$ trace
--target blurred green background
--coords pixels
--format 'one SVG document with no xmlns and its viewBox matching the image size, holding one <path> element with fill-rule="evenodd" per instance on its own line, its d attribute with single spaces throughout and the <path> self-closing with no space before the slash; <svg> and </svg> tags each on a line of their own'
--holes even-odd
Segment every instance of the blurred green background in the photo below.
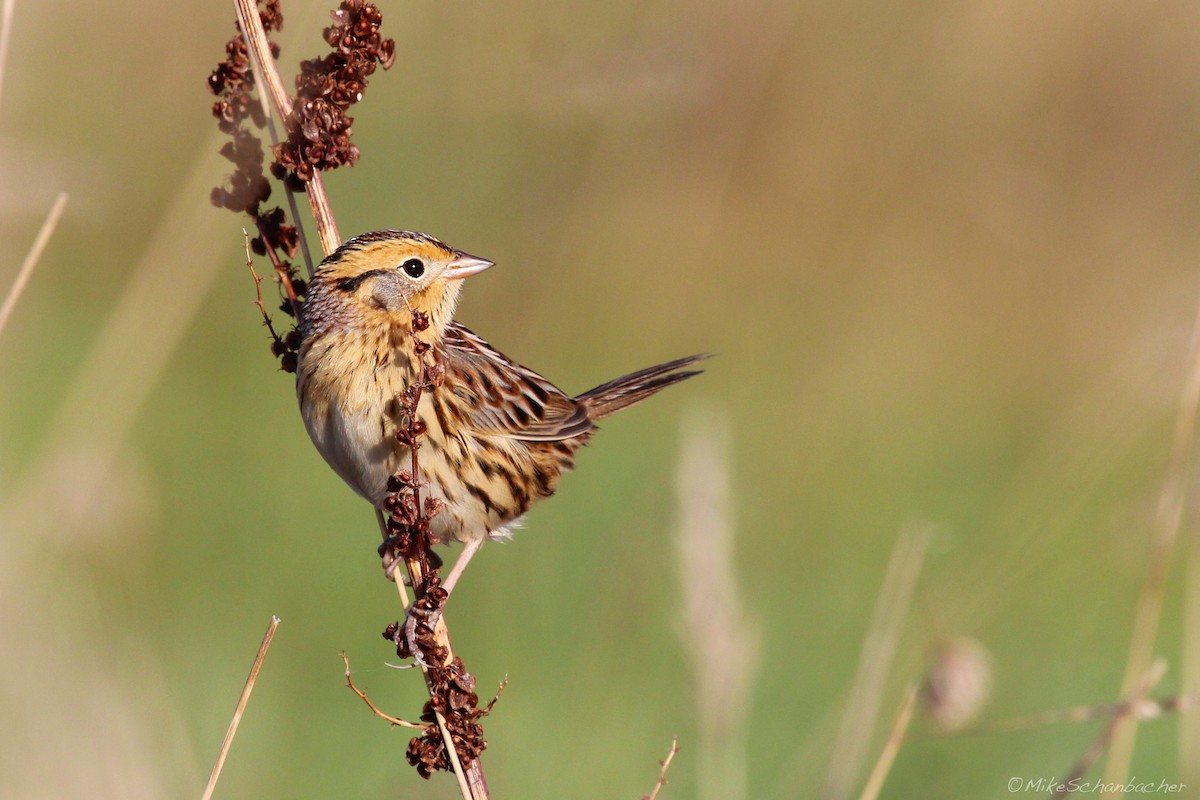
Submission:
<svg viewBox="0 0 1200 800">
<path fill-rule="evenodd" d="M 821 791 L 887 562 L 902 529 L 928 525 L 930 542 L 873 725 L 854 739 L 866 752 L 852 783 L 854 796 L 910 681 L 942 638 L 970 636 L 990 652 L 992 695 L 983 722 L 1117 698 L 1199 296 L 1198 8 L 1186 2 L 742 3 L 382 3 L 384 32 L 397 40 L 396 68 L 376 74 L 353 126 L 362 161 L 328 179 L 343 235 L 389 226 L 424 230 L 500 265 L 469 284 L 458 317 L 501 349 L 575 393 L 630 369 L 700 350 L 720 353 L 702 376 L 608 422 L 552 502 L 537 508 L 513 543 L 483 549 L 449 607 L 450 628 L 485 697 L 506 673 L 512 682 L 488 723 L 487 772 L 495 797 L 638 797 L 649 791 L 674 733 L 682 743 L 661 798 L 706 797 L 703 741 L 723 749 L 730 797 L 813 797 Z M 301 428 L 290 377 L 275 371 L 241 254 L 241 219 L 208 206 L 208 190 L 226 176 L 205 83 L 234 27 L 228 3 L 17 4 L 0 112 L 0 294 L 8 289 L 56 193 L 69 192 L 66 214 L 0 342 L 0 793 L 7 797 L 198 797 L 269 615 L 283 618 L 216 797 L 456 797 L 452 780 L 421 781 L 402 760 L 408 733 L 389 729 L 344 688 L 339 650 L 349 652 L 359 685 L 390 712 L 416 717 L 424 693 L 419 677 L 382 666 L 394 658 L 378 633 L 400 614 L 393 587 L 380 577 L 372 513 L 321 462 Z M 697 675 L 735 663 L 717 612 L 711 641 L 688 640 L 675 533 L 682 519 L 674 488 L 685 431 L 708 438 L 698 415 L 725 420 L 737 590 L 718 604 L 748 617 L 750 677 L 715 739 L 705 732 Z M 918 719 L 889 777 L 884 797 L 1006 797 L 1010 778 L 1064 777 L 1103 722 L 939 738 Z M 1132 771 L 1141 779 L 1193 780 L 1185 796 L 1200 797 L 1200 775 L 1180 766 L 1178 715 L 1142 725 Z M 1171 667 L 1157 694 L 1180 692 L 1185 553 L 1198 521 L 1188 508 L 1156 651 Z M 282 72 L 321 51 L 328 4 L 285 0 Z"/>
</svg>

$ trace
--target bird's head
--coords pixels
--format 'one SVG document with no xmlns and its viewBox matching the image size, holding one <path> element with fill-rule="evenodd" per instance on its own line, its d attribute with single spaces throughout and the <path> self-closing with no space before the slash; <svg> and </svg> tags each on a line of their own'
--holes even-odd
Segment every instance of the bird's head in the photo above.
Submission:
<svg viewBox="0 0 1200 800">
<path fill-rule="evenodd" d="M 433 332 L 438 335 L 451 320 L 464 279 L 493 266 L 493 262 L 457 250 L 428 235 L 406 231 L 387 230 L 363 234 L 347 241 L 323 261 L 315 273 L 304 315 L 308 326 L 318 322 L 317 317 L 327 317 L 326 322 L 338 325 L 344 312 L 357 311 L 370 320 L 385 316 L 394 324 L 408 326 L 413 309 L 428 313 Z"/>
</svg>

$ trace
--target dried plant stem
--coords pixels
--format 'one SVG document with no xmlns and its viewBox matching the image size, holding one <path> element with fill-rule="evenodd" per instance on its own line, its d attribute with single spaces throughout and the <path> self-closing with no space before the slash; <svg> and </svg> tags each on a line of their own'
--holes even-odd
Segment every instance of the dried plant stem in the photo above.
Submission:
<svg viewBox="0 0 1200 800">
<path fill-rule="evenodd" d="M 666 774 L 675 755 L 679 752 L 678 737 L 673 737 L 671 747 L 665 759 L 660 762 L 660 772 L 657 781 L 650 794 L 643 796 L 642 800 L 656 800 L 660 790 L 667 784 Z"/>
<path fill-rule="evenodd" d="M 469 784 L 444 716 L 435 708 L 433 712 L 450 761 L 461 792 L 465 800 L 480 800 L 480 796 L 475 792 Z M 453 658 L 443 614 L 439 616 L 435 626 L 435 636 L 439 644 L 447 649 L 447 664 Z M 397 587 L 405 612 L 408 612 L 409 600 L 403 579 L 393 567 L 393 579 Z M 419 585 L 421 567 L 414 560 L 405 562 L 414 585 Z M 421 671 L 427 682 L 427 686 L 432 692 L 433 686 L 429 679 L 429 673 L 426 665 L 420 664 Z M 488 797 L 485 793 L 482 797 Z"/>
<path fill-rule="evenodd" d="M 214 790 L 254 685 L 280 620 L 278 617 L 272 617 L 240 696 L 201 800 L 210 800 Z"/>
<path fill-rule="evenodd" d="M 907 688 L 895 721 L 876 763 L 858 800 L 876 800 L 893 765 L 897 754 L 906 737 L 920 686 L 917 682 L 912 682 Z"/>
<path fill-rule="evenodd" d="M 266 308 L 262 293 L 261 283 L 263 279 L 254 268 L 248 232 L 243 229 L 244 241 L 244 249 L 246 257 L 246 263 L 255 284 L 256 296 L 254 304 L 258 309 L 263 320 L 263 324 L 268 330 L 274 342 L 280 342 L 281 338 L 276 331 L 272 320 Z M 290 296 L 290 300 L 295 308 L 297 301 L 293 291 Z"/>
<path fill-rule="evenodd" d="M 0 307 L 0 332 L 1 334 L 42 255 L 61 217 L 67 201 L 67 193 L 59 193 L 18 273 L 17 277 Z"/>
<path fill-rule="evenodd" d="M 921 569 L 930 532 L 922 526 L 904 530 L 893 551 L 863 644 L 855 677 L 848 695 L 849 699 L 835 743 L 822 796 L 828 800 L 837 800 L 849 796 L 850 786 L 856 782 L 867 753 L 867 747 L 879 713 L 884 685 L 908 611 L 908 607 Z"/>
<path fill-rule="evenodd" d="M 343 650 L 341 654 L 345 667 L 346 685 L 372 710 L 375 715 L 389 722 L 395 726 L 424 730 L 426 725 L 411 722 L 388 714 L 377 707 L 369 698 L 364 691 L 360 690 L 354 683 L 351 677 L 351 671 L 348 656 Z"/>
<path fill-rule="evenodd" d="M 277 70 L 255 0 L 234 0 L 240 26 L 247 43 L 247 48 L 260 90 L 265 90 L 276 115 L 286 122 L 291 112 L 292 104 Z M 328 255 L 338 248 L 341 240 L 328 196 L 319 172 L 315 172 L 307 185 L 307 194 L 324 253 Z M 457 752 L 443 718 L 438 714 L 438 724 L 465 800 L 485 800 L 488 796 L 481 766 L 477 759 L 471 763 L 471 783 L 467 784 Z M 413 586 L 420 586 L 424 576 L 417 559 L 406 559 L 406 567 Z M 434 632 L 439 644 L 447 648 L 448 658 L 452 658 L 448 632 L 443 620 L 439 620 Z M 396 582 L 407 612 L 408 598 L 401 579 Z M 377 510 L 377 518 L 386 535 L 382 514 Z"/>
<path fill-rule="evenodd" d="M 291 100 L 284 86 L 272 56 L 269 42 L 261 20 L 255 0 L 234 0 L 240 26 L 247 43 L 247 48 L 260 91 L 266 89 L 271 105 L 279 119 L 286 121 L 291 113 Z M 307 194 L 325 256 L 331 254 L 342 242 L 333 214 L 331 204 L 320 173 L 315 171 L 307 185 Z M 299 219 L 293 208 L 293 219 Z"/>
<path fill-rule="evenodd" d="M 1123 715 L 1130 719 L 1145 720 L 1157 718 L 1169 713 L 1192 711 L 1200 706 L 1200 697 L 1192 695 L 1176 695 L 1160 699 L 1139 698 L 1131 702 L 1121 702 L 1090 706 L 1078 706 L 1064 709 L 1052 710 L 994 722 L 968 732 L 968 734 L 989 733 L 1003 733 L 1026 730 L 1053 724 L 1086 722 Z"/>
<path fill-rule="evenodd" d="M 55 508 L 56 498 L 61 498 L 62 458 L 87 452 L 93 467 L 79 476 L 76 491 L 95 491 L 96 480 L 117 463 L 120 446 L 139 418 L 139 413 L 164 366 L 198 312 L 221 265 L 219 223 L 214 215 L 202 213 L 201 198 L 206 190 L 217 159 L 208 155 L 198 157 L 188 175 L 177 179 L 178 192 L 163 213 L 157 229 L 142 246 L 142 252 L 127 271 L 125 286 L 98 333 L 90 337 L 87 356 L 64 393 L 51 423 L 45 427 L 49 433 L 20 483 L 8 493 L 11 503 L 6 521 L 20 520 L 19 526 L 40 525 L 46 508 Z M 161 267 L 182 252 L 188 252 L 192 265 L 187 292 L 178 291 L 179 275 Z M 120 392 L 97 392 L 97 387 L 111 385 L 119 381 Z M 215 136 L 205 147 L 215 151 Z M 143 334 L 150 328 L 156 332 L 151 338 Z M 140 341 L 138 348 L 129 347 L 131 341 Z"/>
<path fill-rule="evenodd" d="M 1114 736 L 1122 729 L 1122 724 L 1129 720 L 1131 709 L 1142 700 L 1164 676 L 1166 669 L 1165 660 L 1156 660 L 1138 680 L 1131 691 L 1123 696 L 1123 709 L 1112 718 L 1076 763 L 1069 774 L 1061 783 L 1052 798 L 1066 797 L 1095 763 L 1114 740 Z"/>
<path fill-rule="evenodd" d="M 1121 691 L 1122 696 L 1129 695 L 1149 669 L 1160 621 L 1168 571 L 1181 523 L 1194 441 L 1197 415 L 1200 410 L 1200 310 L 1198 308 L 1189 351 L 1190 365 L 1178 406 L 1167 473 L 1159 495 L 1148 567 L 1140 593 Z M 1130 723 L 1119 727 L 1113 738 L 1104 775 L 1104 783 L 1121 786 L 1126 783 L 1136 739 L 1136 720 L 1121 717 Z M 1200 752 L 1200 731 L 1184 725 L 1181 732 L 1184 755 Z M 1197 679 L 1192 674 L 1200 665 L 1184 663 L 1185 690 L 1196 690 Z M 1185 631 L 1185 652 L 1196 653 L 1200 645 L 1186 645 L 1189 638 Z M 1108 792 L 1104 797 L 1120 797 L 1120 792 Z M 1189 578 L 1194 581 L 1200 578 L 1192 574 Z"/>
<path fill-rule="evenodd" d="M 693 670 L 698 718 L 695 756 L 691 761 L 696 771 L 696 800 L 742 800 L 748 797 L 746 717 L 761 650 L 760 625 L 745 607 L 745 593 L 740 589 L 734 555 L 736 543 L 730 469 L 730 426 L 727 414 L 693 406 L 685 414 L 681 428 L 681 448 L 676 475 L 676 540 L 680 582 L 684 601 L 679 628 Z"/>
<path fill-rule="evenodd" d="M 1200 533 L 1193 531 L 1188 538 L 1184 594 L 1184 622 L 1182 638 L 1181 689 L 1185 697 L 1195 698 L 1200 695 Z M 1194 714 L 1181 716 L 1179 751 L 1180 777 L 1183 781 L 1194 785 L 1200 782 L 1200 722 Z M 1181 406 L 1181 410 L 1191 404 L 1191 413 L 1186 415 L 1195 423 L 1197 396 L 1200 392 L 1196 385 L 1200 380 L 1200 314 L 1198 309 L 1190 356 L 1191 360 L 1188 383 Z M 1189 429 L 1188 437 L 1189 445 L 1193 437 Z"/>
<path fill-rule="evenodd" d="M 329 199 L 323 183 L 321 173 L 315 172 L 307 185 L 307 194 L 325 255 L 331 254 L 341 243 L 341 238 L 334 219 Z"/>
<path fill-rule="evenodd" d="M 436 720 L 464 800 L 488 800 L 490 796 L 479 760 L 473 761 L 467 771 L 464 771 L 451 735 L 443 715 L 435 710 Z M 434 635 L 438 644 L 446 649 L 446 665 L 454 658 L 444 614 L 440 614 L 434 626 Z M 404 564 L 412 586 L 421 586 L 425 577 L 419 558 L 404 558 Z M 396 586 L 404 610 L 407 615 L 410 602 L 403 576 L 397 571 L 401 562 L 397 561 L 393 567 L 391 576 Z M 382 512 L 376 508 L 377 523 L 384 538 L 388 537 L 387 526 Z M 430 678 L 427 666 L 417 660 L 431 695 L 434 688 Z"/>
<path fill-rule="evenodd" d="M 3 6 L 0 10 L 0 95 L 2 95 L 3 84 L 7 59 L 8 47 L 15 7 L 15 0 L 4 0 Z"/>
<path fill-rule="evenodd" d="M 1190 710 L 1200 704 L 1200 532 L 1191 532 L 1189 536 L 1184 593 L 1184 619 L 1183 623 L 1180 686 L 1183 693 L 1177 700 L 1183 701 L 1179 710 Z M 1200 718 L 1195 714 L 1185 714 L 1180 717 L 1178 763 L 1181 782 L 1195 786 L 1200 783 Z"/>
</svg>

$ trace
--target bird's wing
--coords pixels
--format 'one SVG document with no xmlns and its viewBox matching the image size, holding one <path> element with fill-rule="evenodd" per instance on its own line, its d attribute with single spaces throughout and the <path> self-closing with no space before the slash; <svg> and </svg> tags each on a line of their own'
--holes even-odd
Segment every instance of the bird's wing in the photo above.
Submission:
<svg viewBox="0 0 1200 800">
<path fill-rule="evenodd" d="M 589 431 L 593 426 L 585 407 L 538 374 L 512 361 L 469 330 L 454 322 L 447 327 L 441 342 L 447 372 L 445 388 L 460 400 L 462 409 L 474 428 L 480 432 L 527 441 L 557 441 L 574 437 Z"/>
</svg>

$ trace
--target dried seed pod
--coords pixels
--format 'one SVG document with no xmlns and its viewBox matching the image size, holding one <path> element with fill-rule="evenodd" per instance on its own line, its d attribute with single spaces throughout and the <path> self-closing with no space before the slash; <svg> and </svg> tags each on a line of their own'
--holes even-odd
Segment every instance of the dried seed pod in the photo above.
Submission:
<svg viewBox="0 0 1200 800">
<path fill-rule="evenodd" d="M 990 695 L 992 673 L 991 660 L 985 648 L 975 640 L 967 638 L 956 638 L 937 644 L 923 682 L 921 697 L 923 710 L 940 729 L 947 732 L 958 731 L 970 724 L 986 704 Z"/>
</svg>

